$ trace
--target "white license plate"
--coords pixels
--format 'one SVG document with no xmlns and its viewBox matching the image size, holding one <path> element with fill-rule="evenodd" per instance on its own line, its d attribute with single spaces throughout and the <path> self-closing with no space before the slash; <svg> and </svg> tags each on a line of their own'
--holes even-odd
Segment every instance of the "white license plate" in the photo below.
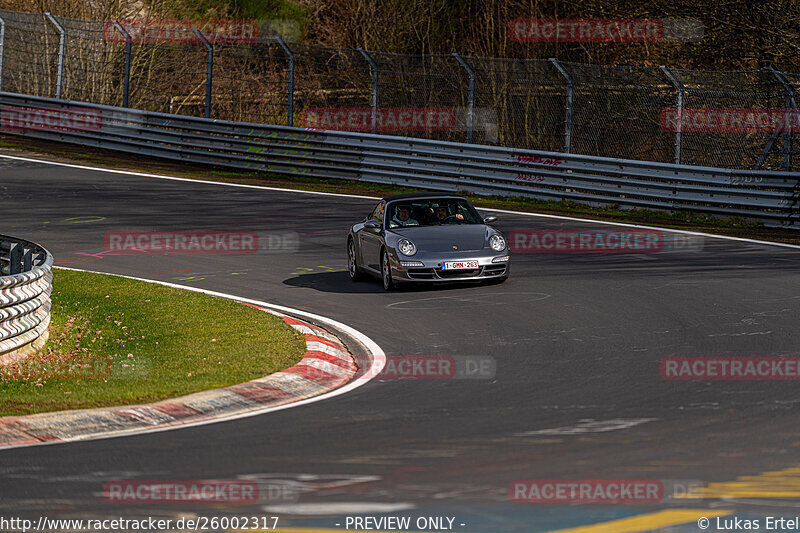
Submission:
<svg viewBox="0 0 800 533">
<path fill-rule="evenodd" d="M 458 261 L 442 262 L 442 270 L 448 270 L 471 269 L 477 269 L 479 266 L 477 259 L 472 261 Z"/>
</svg>

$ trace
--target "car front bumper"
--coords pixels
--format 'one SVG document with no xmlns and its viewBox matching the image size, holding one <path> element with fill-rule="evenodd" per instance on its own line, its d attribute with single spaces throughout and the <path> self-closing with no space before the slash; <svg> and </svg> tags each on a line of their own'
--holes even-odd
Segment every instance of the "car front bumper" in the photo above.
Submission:
<svg viewBox="0 0 800 533">
<path fill-rule="evenodd" d="M 420 258 L 403 256 L 400 260 L 393 261 L 392 276 L 397 281 L 432 282 L 477 281 L 508 277 L 510 258 L 507 252 L 486 256 L 444 256 Z M 478 269 L 442 270 L 442 263 L 450 261 L 478 261 Z"/>
</svg>

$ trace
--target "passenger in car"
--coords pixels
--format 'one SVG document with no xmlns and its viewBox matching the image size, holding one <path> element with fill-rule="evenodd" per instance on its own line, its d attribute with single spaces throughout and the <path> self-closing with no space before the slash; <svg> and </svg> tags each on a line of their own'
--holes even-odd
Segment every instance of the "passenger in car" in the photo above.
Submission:
<svg viewBox="0 0 800 533">
<path fill-rule="evenodd" d="M 416 226 L 420 225 L 418 221 L 410 217 L 411 211 L 410 207 L 407 205 L 398 205 L 395 209 L 395 214 L 391 221 L 393 225 L 401 227 L 410 226 Z"/>
</svg>

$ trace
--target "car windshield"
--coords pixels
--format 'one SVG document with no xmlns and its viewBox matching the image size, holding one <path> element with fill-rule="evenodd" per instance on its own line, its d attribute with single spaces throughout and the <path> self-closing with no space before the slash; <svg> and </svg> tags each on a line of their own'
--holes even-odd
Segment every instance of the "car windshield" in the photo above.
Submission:
<svg viewBox="0 0 800 533">
<path fill-rule="evenodd" d="M 424 198 L 409 200 L 398 200 L 389 204 L 387 210 L 387 215 L 390 229 L 417 226 L 430 226 L 450 224 L 482 224 L 482 219 L 467 200 L 455 198 Z"/>
</svg>

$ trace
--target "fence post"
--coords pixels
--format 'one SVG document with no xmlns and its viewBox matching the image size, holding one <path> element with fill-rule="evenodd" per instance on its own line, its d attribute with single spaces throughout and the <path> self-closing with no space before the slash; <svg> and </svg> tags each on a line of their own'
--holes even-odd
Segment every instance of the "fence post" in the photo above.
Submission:
<svg viewBox="0 0 800 533">
<path fill-rule="evenodd" d="M 3 65 L 5 50 L 5 22 L 1 16 L 0 18 L 0 91 L 2 91 L 3 73 Z"/>
<path fill-rule="evenodd" d="M 293 126 L 294 104 L 294 82 L 295 60 L 294 54 L 282 38 L 277 34 L 273 37 L 283 50 L 287 57 L 287 126 Z"/>
<path fill-rule="evenodd" d="M 116 28 L 124 37 L 126 42 L 125 49 L 124 69 L 123 80 L 123 100 L 122 107 L 129 108 L 129 88 L 130 80 L 131 58 L 132 39 L 130 35 L 117 20 L 112 22 Z"/>
<path fill-rule="evenodd" d="M 206 48 L 207 52 L 206 71 L 205 105 L 204 115 L 206 119 L 211 117 L 211 102 L 213 78 L 213 55 L 214 57 L 213 47 L 202 33 L 197 29 L 193 29 L 192 31 L 195 35 L 203 44 Z"/>
<path fill-rule="evenodd" d="M 676 107 L 677 116 L 674 152 L 674 163 L 680 165 L 682 160 L 682 134 L 683 112 L 685 88 L 681 81 L 674 75 L 668 67 L 662 65 L 659 68 L 673 86 L 677 92 Z"/>
<path fill-rule="evenodd" d="M 55 98 L 60 100 L 62 93 L 63 67 L 64 65 L 65 41 L 65 30 L 50 12 L 46 12 L 45 15 L 48 19 L 55 27 L 59 33 L 59 46 L 56 85 L 56 91 Z"/>
<path fill-rule="evenodd" d="M 476 93 L 476 76 L 475 72 L 469 64 L 457 53 L 452 54 L 462 67 L 467 71 L 469 79 L 468 94 L 467 123 L 467 143 L 473 143 L 474 119 L 474 113 Z"/>
<path fill-rule="evenodd" d="M 776 129 L 770 137 L 754 167 L 753 170 L 760 170 L 762 166 L 772 149 L 779 135 L 780 131 L 779 129 Z"/>
<path fill-rule="evenodd" d="M 377 116 L 379 72 L 379 68 L 377 64 L 368 52 L 361 48 L 357 49 L 368 63 L 370 68 L 371 76 L 371 133 L 376 133 L 377 125 Z"/>
<path fill-rule="evenodd" d="M 574 80 L 570 74 L 556 58 L 549 58 L 549 60 L 565 79 L 567 84 L 565 110 L 565 120 L 564 149 L 565 153 L 571 153 L 572 147 L 573 110 L 574 108 Z"/>
<path fill-rule="evenodd" d="M 796 100 L 796 92 L 793 87 L 788 81 L 783 74 L 775 68 L 774 64 L 769 64 L 767 68 L 781 85 L 785 92 L 785 109 L 792 109 L 796 114 L 798 111 Z M 784 156 L 781 170 L 790 171 L 792 167 L 792 128 L 787 126 L 796 123 L 797 116 L 793 117 L 784 116 L 784 125 L 787 129 L 784 132 Z"/>
</svg>

